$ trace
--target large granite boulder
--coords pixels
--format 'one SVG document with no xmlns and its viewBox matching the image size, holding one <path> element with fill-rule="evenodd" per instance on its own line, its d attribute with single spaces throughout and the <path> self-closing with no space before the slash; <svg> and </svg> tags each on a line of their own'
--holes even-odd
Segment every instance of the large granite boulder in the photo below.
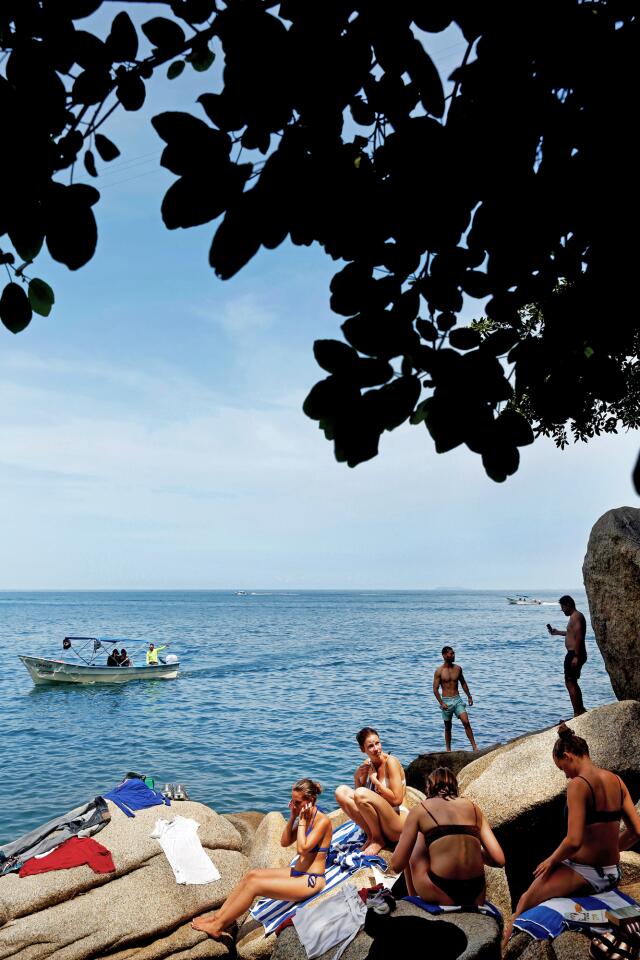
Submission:
<svg viewBox="0 0 640 960">
<path fill-rule="evenodd" d="M 390 960 L 406 956 L 436 956 L 441 960 L 500 960 L 500 931 L 497 923 L 491 918 L 476 914 L 448 914 L 445 919 L 433 916 L 407 902 L 399 901 L 395 912 L 388 916 L 378 916 L 369 910 L 364 928 L 342 954 L 342 960 Z M 307 955 L 294 928 L 287 928 L 278 936 L 271 960 L 307 960 Z M 318 960 L 329 960 L 336 953 L 334 948 L 321 956 Z"/>
<path fill-rule="evenodd" d="M 465 766 L 496 749 L 501 744 L 495 744 L 475 752 L 468 750 L 460 750 L 444 752 L 436 752 L 421 754 L 406 767 L 406 779 L 408 786 L 415 788 L 420 791 L 424 791 L 427 778 L 437 767 L 446 767 L 451 770 L 457 775 Z"/>
<path fill-rule="evenodd" d="M 640 670 L 637 665 L 640 658 L 640 508 L 620 507 L 604 514 L 592 528 L 583 565 L 583 576 L 588 599 L 591 624 L 615 693 L 619 700 L 630 699 L 640 700 Z"/>
<path fill-rule="evenodd" d="M 556 847 L 564 835 L 563 809 L 565 800 L 566 779 L 552 761 L 552 748 L 556 738 L 556 729 L 551 729 L 520 739 L 502 747 L 468 765 L 460 772 L 459 781 L 462 793 L 477 802 L 489 820 L 505 852 L 509 885 L 514 901 L 529 884 L 533 868 Z M 635 799 L 640 792 L 640 702 L 625 701 L 594 709 L 571 722 L 572 728 L 588 742 L 593 762 L 621 775 Z"/>
<path fill-rule="evenodd" d="M 110 802 L 111 821 L 95 838 L 112 852 L 116 873 L 96 874 L 87 866 L 21 878 L 16 873 L 0 878 L 0 915 L 6 923 L 0 929 L 0 960 L 10 957 L 20 960 L 46 960 L 49 956 L 70 960 L 157 960 L 178 956 L 183 960 L 224 955 L 228 950 L 190 927 L 190 919 L 220 905 L 247 869 L 247 860 L 241 852 L 242 840 L 233 825 L 203 804 L 188 802 L 138 811 L 132 820 Z M 203 847 L 222 875 L 218 881 L 202 885 L 177 885 L 173 871 L 159 844 L 149 836 L 158 818 L 172 819 L 177 813 L 200 822 L 199 836 Z"/>
</svg>

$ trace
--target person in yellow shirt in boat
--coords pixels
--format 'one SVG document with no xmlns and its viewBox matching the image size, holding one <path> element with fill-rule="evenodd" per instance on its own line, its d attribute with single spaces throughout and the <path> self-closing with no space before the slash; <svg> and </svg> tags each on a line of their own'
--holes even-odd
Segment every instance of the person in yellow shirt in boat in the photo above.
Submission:
<svg viewBox="0 0 640 960">
<path fill-rule="evenodd" d="M 146 666 L 157 666 L 159 662 L 158 657 L 159 652 L 165 649 L 167 645 L 164 645 L 159 647 L 155 647 L 153 643 L 150 643 L 148 649 L 146 653 Z"/>
</svg>

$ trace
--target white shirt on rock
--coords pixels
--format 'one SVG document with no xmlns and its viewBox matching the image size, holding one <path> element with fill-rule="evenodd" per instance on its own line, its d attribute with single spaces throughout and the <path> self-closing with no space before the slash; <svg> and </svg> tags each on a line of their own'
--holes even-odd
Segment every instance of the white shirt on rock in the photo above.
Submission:
<svg viewBox="0 0 640 960">
<path fill-rule="evenodd" d="M 220 879 L 219 872 L 206 853 L 197 834 L 200 824 L 195 820 L 178 815 L 172 820 L 158 819 L 150 836 L 158 840 L 173 870 L 177 884 L 204 884 Z"/>
</svg>

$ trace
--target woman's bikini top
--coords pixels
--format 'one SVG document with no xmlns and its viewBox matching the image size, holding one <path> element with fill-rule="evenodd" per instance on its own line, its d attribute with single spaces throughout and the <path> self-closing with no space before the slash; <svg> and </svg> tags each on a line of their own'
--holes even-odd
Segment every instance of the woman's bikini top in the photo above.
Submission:
<svg viewBox="0 0 640 960">
<path fill-rule="evenodd" d="M 307 853 L 328 853 L 331 847 L 326 847 L 326 848 L 316 845 L 315 847 L 310 849 Z M 305 836 L 309 836 L 315 822 L 317 815 L 317 808 L 314 816 L 306 832 Z"/>
<path fill-rule="evenodd" d="M 425 805 L 425 801 L 422 801 L 422 805 L 425 810 L 437 825 L 424 832 L 424 837 L 427 848 L 436 840 L 442 837 L 452 835 L 468 835 L 480 839 L 480 828 L 478 824 L 478 811 L 476 805 L 471 801 L 474 810 L 475 820 L 475 824 L 469 825 L 447 823 L 449 824 L 439 824 L 432 812 Z"/>
<path fill-rule="evenodd" d="M 601 811 L 597 810 L 595 792 L 591 784 L 585 777 L 578 775 L 579 778 L 584 780 L 591 792 L 592 806 L 587 808 L 585 816 L 585 824 L 588 825 L 598 823 L 619 822 L 622 817 L 622 808 L 624 793 L 620 778 L 616 775 L 620 788 L 620 808 L 615 810 L 606 811 Z M 565 816 L 568 816 L 568 806 L 565 804 Z"/>
<path fill-rule="evenodd" d="M 368 775 L 364 786 L 372 791 L 372 792 L 376 792 L 376 787 L 371 779 L 370 775 Z M 386 775 L 378 780 L 383 787 L 387 787 L 387 780 Z M 406 787 L 406 779 L 401 780 L 401 785 L 403 788 Z M 393 755 L 389 754 L 387 760 Z M 385 762 L 385 772 L 386 770 L 386 761 Z"/>
</svg>

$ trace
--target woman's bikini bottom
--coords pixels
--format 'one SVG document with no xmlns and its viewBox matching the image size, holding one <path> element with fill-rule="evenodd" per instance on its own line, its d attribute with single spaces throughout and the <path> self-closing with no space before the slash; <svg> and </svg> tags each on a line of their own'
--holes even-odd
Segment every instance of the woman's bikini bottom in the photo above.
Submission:
<svg viewBox="0 0 640 960">
<path fill-rule="evenodd" d="M 317 878 L 323 878 L 324 880 L 325 874 L 323 873 L 317 873 L 301 871 L 291 868 L 290 873 L 290 877 L 295 877 L 308 876 L 308 887 L 312 888 L 316 886 Z"/>
<path fill-rule="evenodd" d="M 458 905 L 469 905 L 474 903 L 482 893 L 485 886 L 485 878 L 484 873 L 475 877 L 462 879 L 456 878 L 444 878 L 434 873 L 429 869 L 427 874 L 432 883 L 438 887 Z"/>
</svg>

